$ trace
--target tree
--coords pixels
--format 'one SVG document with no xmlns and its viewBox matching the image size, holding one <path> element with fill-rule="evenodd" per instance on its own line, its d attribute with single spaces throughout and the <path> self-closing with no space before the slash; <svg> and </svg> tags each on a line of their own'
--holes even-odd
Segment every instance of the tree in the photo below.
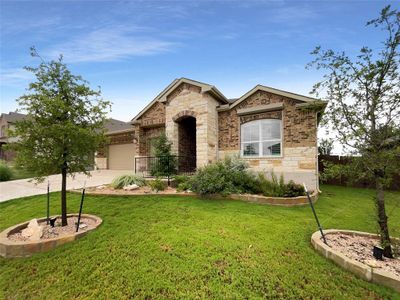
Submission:
<svg viewBox="0 0 400 300">
<path fill-rule="evenodd" d="M 176 157 L 172 153 L 172 142 L 169 141 L 165 133 L 163 133 L 152 141 L 152 145 L 154 149 L 154 153 L 155 159 L 151 164 L 150 171 L 152 176 L 170 176 L 176 174 L 177 170 L 177 164 Z"/>
<path fill-rule="evenodd" d="M 378 51 L 368 47 L 362 47 L 357 57 L 351 58 L 343 52 L 336 52 L 332 50 L 323 50 L 318 46 L 312 53 L 316 58 L 309 65 L 326 71 L 322 81 L 314 85 L 313 91 L 317 96 L 324 92 L 329 103 L 325 116 L 337 133 L 337 137 L 350 153 L 361 157 L 361 159 L 354 159 L 351 167 L 345 169 L 353 174 L 353 178 L 365 178 L 374 179 L 376 192 L 375 200 L 377 211 L 377 218 L 382 245 L 385 257 L 392 257 L 391 243 L 390 239 L 387 215 L 385 209 L 385 197 L 384 190 L 390 182 L 394 174 L 399 172 L 400 164 L 400 78 L 399 71 L 400 59 L 399 54 L 400 32 L 400 13 L 387 5 L 381 12 L 379 17 L 368 22 L 366 26 L 373 26 L 382 30 L 385 36 L 381 46 Z"/>
<path fill-rule="evenodd" d="M 330 155 L 333 148 L 333 140 L 327 139 L 321 139 L 319 143 L 318 150 L 319 154 L 324 155 Z"/>
<path fill-rule="evenodd" d="M 37 68 L 24 67 L 35 75 L 36 80 L 29 85 L 27 94 L 19 97 L 17 101 L 21 109 L 27 112 L 27 118 L 15 124 L 15 129 L 10 132 L 12 136 L 18 137 L 17 142 L 11 146 L 17 153 L 16 164 L 34 173 L 38 181 L 44 180 L 44 176 L 61 173 L 62 178 L 61 191 L 62 226 L 67 225 L 67 204 L 66 191 L 67 175 L 74 176 L 74 172 L 82 172 L 86 174 L 89 167 L 93 166 L 93 156 L 98 147 L 104 140 L 104 123 L 106 115 L 110 107 L 110 102 L 101 99 L 101 92 L 92 90 L 86 81 L 80 76 L 73 75 L 63 62 L 62 55 L 58 60 L 47 62 L 40 57 L 34 47 L 31 47 L 31 55 L 42 60 Z"/>
</svg>

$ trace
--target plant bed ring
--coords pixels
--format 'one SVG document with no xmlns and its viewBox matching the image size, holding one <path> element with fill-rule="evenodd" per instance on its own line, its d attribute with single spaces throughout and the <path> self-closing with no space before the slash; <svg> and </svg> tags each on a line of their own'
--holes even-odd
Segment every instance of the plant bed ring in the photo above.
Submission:
<svg viewBox="0 0 400 300">
<path fill-rule="evenodd" d="M 48 251 L 66 243 L 71 242 L 80 238 L 87 234 L 88 232 L 97 228 L 102 223 L 102 219 L 94 215 L 86 214 L 82 214 L 81 217 L 85 219 L 90 219 L 95 222 L 92 226 L 80 231 L 67 234 L 57 237 L 46 239 L 41 239 L 38 241 L 29 241 L 31 240 L 21 241 L 11 240 L 9 236 L 22 230 L 27 227 L 29 221 L 15 225 L 6 229 L 0 233 L 0 256 L 7 258 L 26 257 L 30 256 L 35 253 L 44 252 Z M 38 219 L 37 220 L 39 224 L 46 223 L 46 217 Z M 78 217 L 78 214 L 69 214 L 66 218 L 74 217 Z"/>
<path fill-rule="evenodd" d="M 400 277 L 387 271 L 372 267 L 368 265 L 350 258 L 346 256 L 342 253 L 333 249 L 324 243 L 321 238 L 321 233 L 318 231 L 311 236 L 311 243 L 314 248 L 324 256 L 332 261 L 344 269 L 350 271 L 358 277 L 367 281 L 393 288 L 395 291 L 400 292 Z M 325 235 L 340 233 L 344 234 L 378 239 L 378 235 L 364 232 L 345 230 L 338 230 L 333 229 L 329 230 L 324 230 Z"/>
</svg>

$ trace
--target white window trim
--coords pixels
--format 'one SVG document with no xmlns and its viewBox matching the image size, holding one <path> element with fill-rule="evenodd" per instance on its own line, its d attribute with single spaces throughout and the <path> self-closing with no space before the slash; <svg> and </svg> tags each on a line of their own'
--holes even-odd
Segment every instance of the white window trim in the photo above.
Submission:
<svg viewBox="0 0 400 300">
<path fill-rule="evenodd" d="M 265 158 L 282 158 L 283 156 L 283 120 L 281 119 L 275 119 L 269 118 L 267 119 L 261 119 L 248 122 L 245 123 L 240 125 L 240 157 L 244 159 Z M 280 139 L 276 139 L 262 140 L 261 139 L 262 134 L 261 131 L 262 126 L 259 125 L 259 134 L 260 140 L 254 141 L 250 141 L 242 142 L 242 126 L 246 124 L 254 123 L 258 122 L 257 123 L 261 124 L 263 120 L 279 120 L 280 122 Z M 265 142 L 273 142 L 276 141 L 280 141 L 280 155 L 262 155 L 262 143 Z M 244 150 L 242 146 L 243 144 L 247 144 L 249 143 L 258 143 L 259 147 L 259 155 L 245 155 L 243 154 Z"/>
</svg>

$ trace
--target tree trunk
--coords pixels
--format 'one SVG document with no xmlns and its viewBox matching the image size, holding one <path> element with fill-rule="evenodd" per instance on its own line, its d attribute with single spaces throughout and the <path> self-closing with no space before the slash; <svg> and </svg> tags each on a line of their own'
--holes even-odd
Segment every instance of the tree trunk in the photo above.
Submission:
<svg viewBox="0 0 400 300">
<path fill-rule="evenodd" d="M 67 168 L 65 163 L 64 166 L 62 168 L 62 174 L 61 172 L 62 177 L 61 196 L 61 212 L 62 222 L 62 226 L 66 226 L 67 224 L 67 205 L 66 192 L 67 172 Z"/>
<path fill-rule="evenodd" d="M 393 258 L 392 250 L 387 220 L 388 220 L 385 209 L 384 193 L 383 186 L 380 180 L 380 178 L 376 178 L 376 204 L 377 208 L 378 222 L 380 230 L 380 234 L 381 244 L 384 250 L 383 253 L 384 257 Z"/>
</svg>

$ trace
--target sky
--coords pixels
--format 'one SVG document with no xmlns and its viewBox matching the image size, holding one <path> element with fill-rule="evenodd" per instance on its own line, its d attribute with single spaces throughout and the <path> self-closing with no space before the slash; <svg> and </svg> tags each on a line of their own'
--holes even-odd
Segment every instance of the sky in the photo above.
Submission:
<svg viewBox="0 0 400 300">
<path fill-rule="evenodd" d="M 365 26 L 367 21 L 376 17 L 385 5 L 391 4 L 393 8 L 400 8 L 400 1 L 191 1 L 48 1 L 12 1 L 0 0 L 0 96 L 1 112 L 14 111 L 17 107 L 15 99 L 25 93 L 27 85 L 34 78 L 22 67 L 39 65 L 39 59 L 30 57 L 29 47 L 34 46 L 45 60 L 56 59 L 61 53 L 73 73 L 83 76 L 93 88 L 101 87 L 103 97 L 114 104 L 110 117 L 126 121 L 130 120 L 175 78 L 185 77 L 215 85 L 227 98 L 238 98 L 259 83 L 265 85 L 301 94 L 308 95 L 313 85 L 320 80 L 323 74 L 319 71 L 305 69 L 306 64 L 312 60 L 311 51 L 318 45 L 340 51 L 345 51 L 353 57 L 362 46 L 379 47 L 382 36 L 382 31 Z"/>
</svg>

